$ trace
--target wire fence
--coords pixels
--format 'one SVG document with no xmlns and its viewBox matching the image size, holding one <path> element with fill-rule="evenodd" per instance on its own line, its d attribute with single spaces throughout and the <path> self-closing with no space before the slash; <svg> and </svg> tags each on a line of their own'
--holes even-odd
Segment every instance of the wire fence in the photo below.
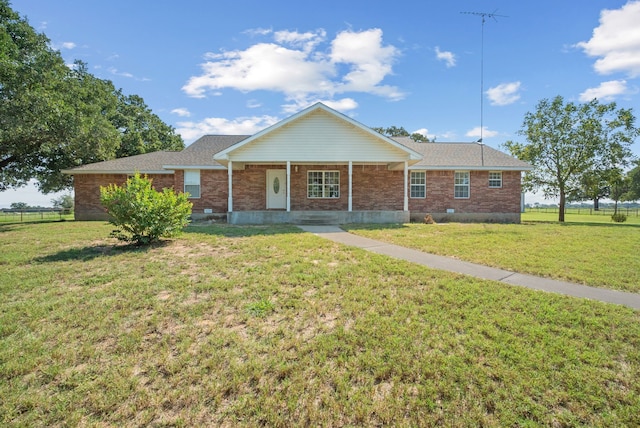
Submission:
<svg viewBox="0 0 640 428">
<path fill-rule="evenodd" d="M 610 216 L 614 214 L 614 209 L 609 207 L 596 210 L 592 208 L 583 207 L 569 207 L 565 209 L 565 214 L 569 215 L 570 214 L 595 215 Z M 636 207 L 632 208 L 624 207 L 618 207 L 617 212 L 625 215 L 628 217 L 640 217 L 640 208 Z M 533 207 L 525 209 L 527 212 L 542 213 L 559 213 L 559 207 Z"/>
<path fill-rule="evenodd" d="M 23 222 L 46 221 L 60 221 L 73 219 L 73 215 L 71 211 L 66 209 L 44 209 L 40 210 L 34 209 L 30 209 L 26 210 L 0 210 L 0 223 Z"/>
</svg>

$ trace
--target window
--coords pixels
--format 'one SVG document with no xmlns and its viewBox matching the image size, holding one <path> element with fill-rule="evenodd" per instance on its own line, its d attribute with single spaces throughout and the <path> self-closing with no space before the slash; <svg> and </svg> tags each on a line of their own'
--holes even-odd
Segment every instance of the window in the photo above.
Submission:
<svg viewBox="0 0 640 428">
<path fill-rule="evenodd" d="M 492 188 L 501 188 L 502 186 L 502 172 L 498 171 L 499 172 L 489 172 L 489 187 Z"/>
<path fill-rule="evenodd" d="M 339 171 L 308 171 L 308 198 L 340 198 L 340 192 L 339 185 L 340 183 L 340 175 Z"/>
<path fill-rule="evenodd" d="M 456 171 L 454 174 L 454 198 L 469 198 L 470 190 L 470 175 L 469 171 L 463 172 Z"/>
<path fill-rule="evenodd" d="M 184 192 L 189 194 L 189 198 L 200 198 L 200 170 L 184 170 Z"/>
<path fill-rule="evenodd" d="M 410 198 L 426 198 L 426 171 L 411 171 L 410 178 Z"/>
</svg>

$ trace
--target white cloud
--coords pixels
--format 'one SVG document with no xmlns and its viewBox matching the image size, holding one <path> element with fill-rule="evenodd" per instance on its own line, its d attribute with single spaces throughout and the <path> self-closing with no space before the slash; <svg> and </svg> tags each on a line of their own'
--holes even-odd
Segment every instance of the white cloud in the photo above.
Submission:
<svg viewBox="0 0 640 428">
<path fill-rule="evenodd" d="M 519 91 L 521 87 L 521 82 L 517 81 L 517 82 L 502 83 L 497 86 L 488 89 L 486 93 L 492 105 L 502 106 L 511 104 L 517 101 L 520 97 Z"/>
<path fill-rule="evenodd" d="M 141 81 L 150 81 L 150 79 L 145 77 L 139 78 L 128 72 L 122 72 L 114 67 L 110 67 L 108 70 L 113 75 L 122 77 L 136 79 L 134 80 Z"/>
<path fill-rule="evenodd" d="M 279 118 L 271 116 L 258 116 L 254 117 L 243 117 L 232 120 L 224 118 L 207 118 L 199 122 L 177 122 L 176 132 L 181 135 L 187 144 L 192 142 L 203 135 L 209 134 L 230 135 L 252 135 L 278 122 Z"/>
<path fill-rule="evenodd" d="M 615 80 L 611 81 L 603 82 L 597 88 L 590 88 L 581 93 L 579 99 L 583 102 L 588 102 L 596 98 L 602 101 L 609 102 L 614 100 L 616 96 L 627 94 L 631 92 L 627 86 L 626 80 Z"/>
<path fill-rule="evenodd" d="M 489 130 L 486 126 L 483 126 L 481 134 L 481 129 L 479 126 L 468 131 L 465 135 L 467 137 L 476 138 L 480 138 L 482 134 L 482 138 L 490 138 L 498 135 L 500 134 L 496 131 Z"/>
<path fill-rule="evenodd" d="M 277 43 L 284 44 L 288 44 L 295 47 L 301 47 L 304 52 L 310 52 L 320 43 L 326 39 L 326 30 L 320 29 L 315 32 L 300 33 L 296 31 L 279 31 L 274 33 L 274 39 Z"/>
<path fill-rule="evenodd" d="M 61 46 L 63 49 L 67 49 L 69 50 L 74 49 L 77 45 L 73 42 L 63 42 Z"/>
<path fill-rule="evenodd" d="M 172 112 L 170 113 L 175 114 L 181 117 L 190 117 L 191 115 L 191 114 L 189 110 L 185 108 L 177 108 L 170 111 Z"/>
<path fill-rule="evenodd" d="M 282 105 L 282 111 L 286 114 L 294 114 L 318 102 L 321 102 L 331 108 L 344 113 L 348 111 L 356 109 L 358 107 L 358 103 L 353 98 L 344 98 L 339 100 L 301 97 L 296 99 L 291 99 L 289 103 Z"/>
<path fill-rule="evenodd" d="M 447 68 L 454 67 L 456 64 L 456 58 L 454 54 L 452 52 L 448 51 L 440 51 L 440 49 L 437 45 L 435 49 L 437 59 L 445 62 Z"/>
<path fill-rule="evenodd" d="M 594 64 L 594 69 L 601 74 L 610 74 L 616 72 L 626 73 L 631 77 L 640 76 L 640 18 L 640 1 L 630 1 L 619 9 L 610 10 L 606 9 L 601 11 L 600 20 L 600 25 L 594 29 L 590 40 L 586 42 L 580 42 L 575 45 L 583 50 L 589 57 L 600 57 Z"/>
<path fill-rule="evenodd" d="M 437 135 L 429 133 L 427 128 L 421 128 L 412 132 L 411 133 L 411 134 L 416 133 L 420 134 L 424 136 L 430 140 L 432 140 L 437 137 L 435 136 Z"/>
<path fill-rule="evenodd" d="M 247 108 L 258 108 L 262 106 L 262 102 L 261 104 L 258 100 L 253 99 L 249 99 L 246 104 Z"/>
<path fill-rule="evenodd" d="M 298 106 L 315 99 L 333 100 L 334 95 L 349 92 L 360 92 L 374 94 L 393 100 L 401 99 L 405 96 L 397 87 L 382 84 L 383 79 L 392 73 L 392 66 L 399 54 L 399 50 L 391 45 L 383 46 L 381 29 L 373 29 L 357 32 L 344 30 L 334 38 L 327 49 L 326 32 L 321 29 L 313 32 L 277 31 L 264 31 L 266 35 L 273 34 L 273 42 L 254 44 L 246 49 L 206 54 L 201 74 L 190 78 L 182 89 L 188 96 L 200 98 L 216 93 L 225 88 L 246 92 L 264 90 L 282 93 L 287 101 Z M 252 34 L 257 34 L 255 29 Z"/>
<path fill-rule="evenodd" d="M 110 67 L 108 70 L 111 74 L 123 77 L 132 78 L 134 77 L 133 74 L 126 72 L 122 72 L 117 69 L 113 67 Z"/>
</svg>

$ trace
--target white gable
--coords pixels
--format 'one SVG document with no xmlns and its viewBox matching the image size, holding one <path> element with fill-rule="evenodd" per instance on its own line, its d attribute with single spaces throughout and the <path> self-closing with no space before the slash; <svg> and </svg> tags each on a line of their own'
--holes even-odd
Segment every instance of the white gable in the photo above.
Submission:
<svg viewBox="0 0 640 428">
<path fill-rule="evenodd" d="M 231 147 L 217 155 L 216 159 L 238 162 L 337 162 L 402 162 L 406 160 L 414 162 L 420 159 L 420 155 L 396 142 L 376 133 L 360 124 L 337 113 L 322 104 L 318 104 L 252 137 L 245 142 Z"/>
</svg>

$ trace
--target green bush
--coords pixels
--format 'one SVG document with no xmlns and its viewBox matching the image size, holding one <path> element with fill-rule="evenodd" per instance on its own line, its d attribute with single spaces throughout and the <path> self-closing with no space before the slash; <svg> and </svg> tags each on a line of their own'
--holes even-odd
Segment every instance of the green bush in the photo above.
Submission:
<svg viewBox="0 0 640 428">
<path fill-rule="evenodd" d="M 112 184 L 106 187 L 101 186 L 100 191 L 102 204 L 107 210 L 110 216 L 109 222 L 117 228 L 111 232 L 111 236 L 136 245 L 146 245 L 157 241 L 162 237 L 174 237 L 181 233 L 183 228 L 188 224 L 191 213 L 192 203 L 187 200 L 188 195 L 184 193 L 177 194 L 171 189 L 165 189 L 161 192 L 152 189 L 152 180 L 137 173 L 132 177 L 122 186 Z"/>
<path fill-rule="evenodd" d="M 620 213 L 616 213 L 611 216 L 612 221 L 620 223 L 624 222 L 627 220 L 627 216 L 624 214 Z"/>
</svg>

